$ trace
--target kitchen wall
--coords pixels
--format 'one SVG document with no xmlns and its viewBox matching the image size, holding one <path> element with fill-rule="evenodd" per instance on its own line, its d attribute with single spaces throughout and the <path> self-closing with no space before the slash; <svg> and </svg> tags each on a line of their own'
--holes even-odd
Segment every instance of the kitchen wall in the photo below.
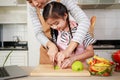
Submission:
<svg viewBox="0 0 120 80">
<path fill-rule="evenodd" d="M 27 33 L 27 6 L 23 5 L 24 6 L 20 5 L 22 6 L 0 6 L 0 24 L 3 28 L 3 41 L 14 41 L 15 36 L 18 36 L 19 37 L 21 41 L 26 41 L 28 40 Z"/>
<path fill-rule="evenodd" d="M 89 18 L 93 16 L 96 16 L 97 18 L 97 20 L 95 26 L 95 38 L 100 40 L 107 39 L 120 39 L 120 35 L 119 37 L 120 31 L 120 14 L 119 16 L 120 12 L 120 9 L 84 9 L 85 12 Z M 28 40 L 27 33 L 27 24 L 4 24 L 3 27 L 4 25 L 3 30 L 3 40 L 6 41 L 12 41 L 14 36 L 19 36 L 21 40 L 26 40 L 24 41 Z"/>
<path fill-rule="evenodd" d="M 28 41 L 27 27 L 27 24 L 3 24 L 3 41 L 14 41 L 15 40 L 15 36 L 18 36 L 21 41 Z"/>
<path fill-rule="evenodd" d="M 105 38 L 105 40 L 120 39 L 120 34 L 119 36 L 120 32 L 120 14 L 119 16 L 120 12 L 120 9 L 86 9 L 84 10 L 87 15 L 89 18 L 93 16 L 94 16 L 98 17 L 96 18 L 95 31 L 95 38 L 100 40 L 104 40 Z"/>
</svg>

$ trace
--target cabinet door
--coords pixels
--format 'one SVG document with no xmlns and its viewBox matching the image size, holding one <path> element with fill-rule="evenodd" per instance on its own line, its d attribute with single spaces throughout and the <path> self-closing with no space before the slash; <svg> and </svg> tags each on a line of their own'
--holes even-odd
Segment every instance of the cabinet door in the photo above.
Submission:
<svg viewBox="0 0 120 80">
<path fill-rule="evenodd" d="M 27 22 L 27 7 L 25 6 L 15 6 L 13 7 L 0 7 L 0 23 L 3 24 L 16 24 L 19 23 L 17 24 L 21 23 L 19 24 L 24 23 L 26 24 Z"/>
<path fill-rule="evenodd" d="M 11 54 L 9 61 L 10 59 L 10 64 L 13 65 L 26 66 L 28 65 L 28 51 L 13 51 L 12 56 Z"/>
<path fill-rule="evenodd" d="M 24 66 L 28 66 L 28 51 L 13 51 L 11 55 L 9 57 L 5 65 L 15 65 Z M 6 57 L 10 51 L 0 51 L 0 65 L 2 65 Z"/>
<path fill-rule="evenodd" d="M 81 4 L 111 4 L 118 3 L 120 1 L 118 0 L 79 0 L 77 1 Z"/>
<path fill-rule="evenodd" d="M 99 0 L 79 0 L 77 1 L 81 4 L 98 4 L 99 2 Z"/>
<path fill-rule="evenodd" d="M 6 58 L 6 57 L 10 51 L 0 51 L 0 66 L 2 66 Z M 6 65 L 10 65 L 10 61 L 8 57 L 8 61 L 7 59 Z"/>
<path fill-rule="evenodd" d="M 113 4 L 117 1 L 115 0 L 99 0 L 99 3 L 102 4 Z"/>
<path fill-rule="evenodd" d="M 0 6 L 15 6 L 17 2 L 16 0 L 0 0 Z"/>
</svg>

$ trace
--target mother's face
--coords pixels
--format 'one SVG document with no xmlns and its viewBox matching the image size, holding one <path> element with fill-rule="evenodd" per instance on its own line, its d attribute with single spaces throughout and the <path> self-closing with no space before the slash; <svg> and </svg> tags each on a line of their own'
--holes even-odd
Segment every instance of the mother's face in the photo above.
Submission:
<svg viewBox="0 0 120 80">
<path fill-rule="evenodd" d="M 33 6 L 43 9 L 41 8 L 45 8 L 44 7 L 47 3 L 49 0 L 32 0 L 32 1 Z"/>
</svg>

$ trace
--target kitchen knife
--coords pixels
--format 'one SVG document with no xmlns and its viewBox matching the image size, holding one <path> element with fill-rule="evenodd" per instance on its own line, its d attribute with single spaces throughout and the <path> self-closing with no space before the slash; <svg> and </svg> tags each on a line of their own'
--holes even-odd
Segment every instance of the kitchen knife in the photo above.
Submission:
<svg viewBox="0 0 120 80">
<path fill-rule="evenodd" d="M 57 61 L 55 60 L 54 59 L 53 66 L 55 70 L 56 64 L 57 66 Z"/>
</svg>

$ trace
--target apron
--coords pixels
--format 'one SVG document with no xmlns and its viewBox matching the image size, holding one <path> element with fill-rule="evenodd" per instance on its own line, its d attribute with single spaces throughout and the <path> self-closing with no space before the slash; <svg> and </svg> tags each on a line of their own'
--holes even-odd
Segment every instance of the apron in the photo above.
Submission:
<svg viewBox="0 0 120 80">
<path fill-rule="evenodd" d="M 51 38 L 50 31 L 50 27 L 46 24 L 43 17 L 40 13 L 40 9 L 39 8 L 35 8 L 37 9 L 37 13 L 39 20 L 40 21 L 43 28 L 43 31 L 46 37 L 47 36 L 50 40 Z M 51 62 L 47 53 L 48 51 L 45 47 L 41 45 L 40 48 L 40 64 L 52 64 L 52 62 Z M 60 2 L 60 0 L 57 0 L 57 2 Z"/>
</svg>

